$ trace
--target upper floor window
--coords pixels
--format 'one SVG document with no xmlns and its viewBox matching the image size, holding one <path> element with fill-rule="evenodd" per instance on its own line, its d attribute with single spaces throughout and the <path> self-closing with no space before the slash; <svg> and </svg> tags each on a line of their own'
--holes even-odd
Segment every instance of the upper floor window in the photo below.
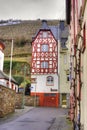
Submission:
<svg viewBox="0 0 87 130">
<path fill-rule="evenodd" d="M 41 68 L 48 68 L 48 62 L 44 62 L 46 61 L 42 62 L 41 63 Z"/>
<path fill-rule="evenodd" d="M 43 44 L 41 47 L 41 51 L 44 52 L 48 52 L 48 45 L 47 44 Z"/>
<path fill-rule="evenodd" d="M 53 85 L 54 83 L 54 78 L 52 76 L 48 76 L 47 79 L 47 85 Z"/>
<path fill-rule="evenodd" d="M 67 55 L 65 53 L 64 58 L 64 64 L 68 63 L 67 62 Z"/>
<path fill-rule="evenodd" d="M 71 75 L 67 74 L 67 81 L 70 81 L 70 76 Z"/>
</svg>

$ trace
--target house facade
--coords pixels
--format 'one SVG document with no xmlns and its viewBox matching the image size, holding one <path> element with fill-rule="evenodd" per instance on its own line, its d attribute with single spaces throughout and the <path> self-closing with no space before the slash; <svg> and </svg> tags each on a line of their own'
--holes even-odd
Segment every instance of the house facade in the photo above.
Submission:
<svg viewBox="0 0 87 130">
<path fill-rule="evenodd" d="M 0 69 L 0 85 L 4 86 L 8 88 L 10 88 L 9 85 L 10 82 L 11 89 L 17 92 L 18 92 L 18 84 L 12 77 L 10 81 L 9 80 L 9 76 L 2 71 Z"/>
<path fill-rule="evenodd" d="M 60 54 L 59 52 L 60 57 L 59 60 L 60 65 L 58 66 L 60 66 L 59 69 L 60 73 L 59 71 L 60 77 L 60 106 L 62 107 L 69 108 L 70 104 L 69 97 L 70 97 L 70 93 L 69 80 L 69 75 L 70 77 L 69 72 L 69 63 L 70 65 L 69 60 L 69 54 L 70 56 L 69 52 L 69 48 L 68 45 L 69 47 L 68 37 L 69 33 L 69 29 L 65 22 L 66 21 L 60 21 L 59 27 L 60 29 L 60 41 L 59 39 L 60 43 L 59 43 L 60 45 L 59 50 Z"/>
<path fill-rule="evenodd" d="M 68 35 L 68 29 L 66 25 L 65 27 L 65 23 L 64 21 L 60 21 L 57 26 L 48 26 L 47 21 L 42 21 L 42 26 L 38 31 L 35 36 L 32 42 L 32 56 L 31 75 L 31 95 L 38 96 L 39 96 L 40 100 L 40 106 L 59 107 L 69 107 L 69 87 L 69 83 L 67 80 L 68 75 L 69 77 L 68 59 L 68 50 L 66 46 L 66 43 Z M 66 60 L 66 56 L 68 62 L 64 64 L 64 57 L 64 55 Z"/>
<path fill-rule="evenodd" d="M 5 44 L 1 41 L 0 42 L 0 85 L 10 88 L 9 86 L 11 86 L 11 89 L 16 90 L 14 91 L 18 92 L 18 84 L 12 77 L 9 81 L 9 76 L 3 72 L 4 60 L 4 53 L 3 52 L 5 48 Z"/>
<path fill-rule="evenodd" d="M 87 98 L 86 100 L 87 92 L 87 81 L 86 77 L 87 71 L 87 36 L 87 0 L 66 0 L 66 14 L 67 14 L 66 18 L 68 25 L 69 23 L 70 29 L 70 79 L 71 77 L 70 84 L 71 91 L 70 98 L 70 117 L 73 123 L 74 129 L 75 130 L 87 130 Z"/>
<path fill-rule="evenodd" d="M 58 77 L 58 43 L 56 38 L 49 26 L 47 25 L 47 21 L 43 20 L 42 22 L 42 26 L 37 33 L 32 42 L 32 57 L 31 80 L 31 95 L 34 95 L 39 96 L 40 102 L 40 106 L 44 106 L 57 107 L 59 106 L 59 94 Z"/>
</svg>

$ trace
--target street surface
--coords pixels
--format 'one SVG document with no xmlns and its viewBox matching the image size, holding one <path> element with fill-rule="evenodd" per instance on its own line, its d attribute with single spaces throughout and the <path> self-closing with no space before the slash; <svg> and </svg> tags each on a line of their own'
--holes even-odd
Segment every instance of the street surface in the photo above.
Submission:
<svg viewBox="0 0 87 130">
<path fill-rule="evenodd" d="M 16 118 L 16 117 L 9 120 L 8 122 L 8 119 L 6 123 L 6 121 L 0 124 L 0 130 L 64 130 L 68 129 L 69 130 L 66 123 L 66 118 L 68 111 L 67 109 L 55 108 L 46 108 L 38 107 L 38 108 L 36 107 L 24 114 L 19 116 L 19 117 Z"/>
</svg>

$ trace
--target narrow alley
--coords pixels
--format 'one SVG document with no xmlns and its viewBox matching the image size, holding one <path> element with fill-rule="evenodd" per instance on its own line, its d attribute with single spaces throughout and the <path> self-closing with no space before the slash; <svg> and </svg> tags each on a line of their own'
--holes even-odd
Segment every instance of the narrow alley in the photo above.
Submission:
<svg viewBox="0 0 87 130">
<path fill-rule="evenodd" d="M 6 119 L 3 119 L 3 122 L 0 118 L 0 130 L 25 130 L 23 129 L 30 130 L 72 130 L 72 126 L 70 121 L 67 119 L 68 109 L 58 108 L 60 109 L 56 108 L 47 108 L 43 107 L 45 108 L 40 107 L 29 109 L 31 108 L 27 107 L 24 109 L 26 110 L 21 110 L 20 112 L 16 113 L 15 113 L 10 117 Z M 21 112 L 22 111 L 22 115 L 21 116 Z"/>
</svg>

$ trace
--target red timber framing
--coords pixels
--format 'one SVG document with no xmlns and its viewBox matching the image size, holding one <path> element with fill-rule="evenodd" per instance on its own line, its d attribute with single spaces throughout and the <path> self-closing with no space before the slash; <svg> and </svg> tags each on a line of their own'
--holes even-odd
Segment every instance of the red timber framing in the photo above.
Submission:
<svg viewBox="0 0 87 130">
<path fill-rule="evenodd" d="M 54 74 L 57 73 L 57 67 L 58 53 L 57 55 L 58 50 L 57 46 L 57 42 L 52 33 L 50 30 L 40 30 L 38 33 L 38 34 L 32 43 L 32 63 L 31 67 L 32 65 L 31 73 L 34 74 L 48 74 L 46 73 L 52 74 L 50 73 Z"/>
</svg>

